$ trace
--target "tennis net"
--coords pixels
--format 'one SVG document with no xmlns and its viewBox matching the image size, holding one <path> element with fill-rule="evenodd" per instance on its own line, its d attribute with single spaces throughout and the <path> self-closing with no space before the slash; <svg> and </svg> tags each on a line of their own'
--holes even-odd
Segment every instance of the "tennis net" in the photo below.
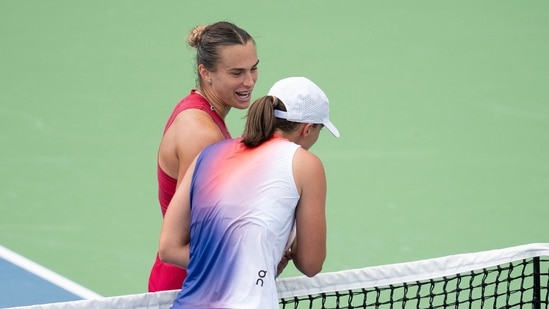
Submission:
<svg viewBox="0 0 549 309">
<path fill-rule="evenodd" d="M 549 244 L 539 243 L 474 253 L 461 254 L 410 262 L 323 273 L 311 278 L 304 276 L 278 279 L 277 284 L 280 301 L 280 308 L 452 308 L 549 308 Z M 61 303 L 21 307 L 35 309 L 132 308 L 152 309 L 169 308 L 178 291 L 167 291 Z"/>
<path fill-rule="evenodd" d="M 281 308 L 502 308 L 549 308 L 549 244 L 531 244 L 503 249 L 467 254 L 454 255 L 440 258 L 321 274 L 311 278 L 301 277 L 281 279 L 277 282 Z"/>
</svg>

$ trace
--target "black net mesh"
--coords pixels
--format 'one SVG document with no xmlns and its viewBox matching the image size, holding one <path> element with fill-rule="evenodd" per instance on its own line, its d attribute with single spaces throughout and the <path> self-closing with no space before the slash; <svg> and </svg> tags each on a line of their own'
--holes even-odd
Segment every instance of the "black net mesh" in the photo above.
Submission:
<svg viewBox="0 0 549 309">
<path fill-rule="evenodd" d="M 315 295 L 306 295 L 280 299 L 280 308 L 419 308 L 423 309 L 440 308 L 499 308 L 549 308 L 549 257 L 534 257 L 491 267 L 443 277 L 377 287 L 322 293 Z"/>
</svg>

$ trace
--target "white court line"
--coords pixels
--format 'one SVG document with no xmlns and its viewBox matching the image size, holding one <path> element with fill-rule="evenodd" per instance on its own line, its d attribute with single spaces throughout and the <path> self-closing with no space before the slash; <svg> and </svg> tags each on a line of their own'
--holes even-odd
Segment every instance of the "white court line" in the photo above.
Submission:
<svg viewBox="0 0 549 309">
<path fill-rule="evenodd" d="M 0 257 L 34 274 L 84 299 L 90 299 L 103 298 L 102 296 L 66 278 L 61 276 L 26 258 L 0 245 Z"/>
</svg>

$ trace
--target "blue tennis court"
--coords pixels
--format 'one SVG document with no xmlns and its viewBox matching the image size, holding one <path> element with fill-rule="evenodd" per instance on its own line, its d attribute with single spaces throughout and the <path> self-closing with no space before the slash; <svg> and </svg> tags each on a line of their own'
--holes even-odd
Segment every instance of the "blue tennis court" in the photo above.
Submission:
<svg viewBox="0 0 549 309">
<path fill-rule="evenodd" d="M 79 300 L 101 296 L 33 262 L 4 247 L 0 246 L 0 308 L 41 304 Z"/>
</svg>

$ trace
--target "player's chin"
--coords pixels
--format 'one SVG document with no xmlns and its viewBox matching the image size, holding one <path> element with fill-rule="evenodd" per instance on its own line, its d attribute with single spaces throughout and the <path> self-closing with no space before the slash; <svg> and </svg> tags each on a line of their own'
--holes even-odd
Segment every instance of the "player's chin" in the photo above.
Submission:
<svg viewBox="0 0 549 309">
<path fill-rule="evenodd" d="M 250 105 L 250 101 L 245 102 L 241 101 L 239 101 L 234 104 L 233 105 L 234 108 L 241 109 L 247 109 Z"/>
</svg>

